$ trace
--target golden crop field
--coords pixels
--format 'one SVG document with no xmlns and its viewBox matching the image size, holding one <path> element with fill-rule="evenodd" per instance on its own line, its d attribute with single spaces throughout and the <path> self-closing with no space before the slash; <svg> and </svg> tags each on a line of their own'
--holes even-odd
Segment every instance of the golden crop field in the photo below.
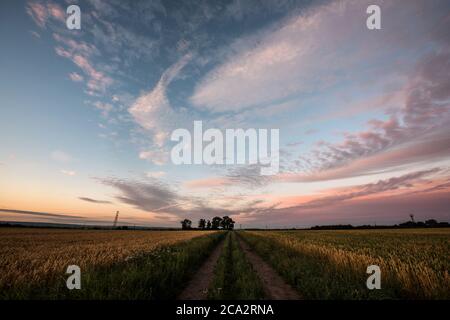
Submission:
<svg viewBox="0 0 450 320">
<path fill-rule="evenodd" d="M 11 288 L 19 286 L 23 283 L 42 283 L 52 278 L 57 274 L 64 276 L 67 266 L 73 264 L 80 266 L 82 270 L 86 267 L 96 266 L 106 266 L 113 263 L 124 261 L 141 254 L 150 252 L 159 247 L 176 243 L 211 233 L 211 231 L 138 231 L 78 230 L 19 228 L 0 228 L 0 288 Z"/>
<path fill-rule="evenodd" d="M 450 298 L 450 229 L 422 229 L 400 230 L 392 230 L 284 231 L 259 231 L 243 232 L 243 236 L 251 243 L 256 251 L 263 256 L 301 292 L 308 298 L 412 298 Z M 370 265 L 379 265 L 382 275 L 382 290 L 375 290 L 371 292 L 365 288 L 366 268 Z"/>
</svg>

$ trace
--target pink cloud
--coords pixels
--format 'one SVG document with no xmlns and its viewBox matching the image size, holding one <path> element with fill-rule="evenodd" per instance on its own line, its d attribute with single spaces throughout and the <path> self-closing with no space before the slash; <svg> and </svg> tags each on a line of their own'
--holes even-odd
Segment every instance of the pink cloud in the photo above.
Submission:
<svg viewBox="0 0 450 320">
<path fill-rule="evenodd" d="M 232 182 L 229 178 L 223 177 L 216 177 L 212 178 L 199 179 L 188 181 L 184 183 L 184 186 L 188 188 L 206 188 L 221 187 L 226 186 L 231 184 Z"/>
<path fill-rule="evenodd" d="M 46 5 L 38 2 L 29 2 L 27 5 L 26 11 L 32 18 L 39 27 L 44 28 L 46 27 L 46 25 L 51 18 L 57 20 L 61 22 L 65 22 L 65 14 L 62 8 L 57 4 L 51 2 Z"/>
<path fill-rule="evenodd" d="M 75 72 L 73 72 L 69 74 L 70 79 L 75 82 L 82 82 L 84 80 L 83 76 L 82 76 L 79 74 Z"/>
<path fill-rule="evenodd" d="M 55 51 L 58 55 L 69 59 L 83 71 L 89 79 L 88 78 L 87 86 L 90 92 L 94 93 L 99 92 L 104 92 L 108 86 L 109 86 L 114 82 L 112 78 L 108 76 L 104 73 L 95 69 L 92 65 L 90 61 L 84 56 L 79 54 L 75 54 L 59 46 L 55 48 Z M 71 76 L 70 76 L 72 80 L 77 81 Z M 80 77 L 75 76 L 76 80 Z"/>
<path fill-rule="evenodd" d="M 252 212 L 247 212 L 237 215 L 236 219 L 248 221 L 254 223 L 264 220 L 264 223 L 275 223 L 280 224 L 287 223 L 292 226 L 299 222 L 304 226 L 319 224 L 347 223 L 356 224 L 380 222 L 385 224 L 402 222 L 407 219 L 409 214 L 414 213 L 420 219 L 433 218 L 446 221 L 450 220 L 450 213 L 448 209 L 450 205 L 450 178 L 447 171 L 436 168 L 428 170 L 414 172 L 368 184 L 350 187 L 327 190 L 318 195 L 279 197 L 269 199 L 273 206 L 264 210 L 256 210 Z"/>
<path fill-rule="evenodd" d="M 386 120 L 372 120 L 367 123 L 369 129 L 359 132 L 346 134 L 344 140 L 338 143 L 320 142 L 310 155 L 302 156 L 303 167 L 310 168 L 310 172 L 280 175 L 279 180 L 308 181 L 334 179 L 363 174 L 369 174 L 378 170 L 385 170 L 400 165 L 422 161 L 437 160 L 450 155 L 450 84 L 450 49 L 447 45 L 445 50 L 428 55 L 421 60 L 416 67 L 416 71 L 403 89 L 403 106 L 397 113 L 392 115 Z"/>
<path fill-rule="evenodd" d="M 29 15 L 30 15 L 37 25 L 43 28 L 45 27 L 48 16 L 47 8 L 43 5 L 44 4 L 33 2 L 29 2 L 26 10 Z"/>
<path fill-rule="evenodd" d="M 60 21 L 65 22 L 65 14 L 62 8 L 58 5 L 54 3 L 48 3 L 47 6 L 47 8 L 49 15 L 56 19 Z"/>
</svg>

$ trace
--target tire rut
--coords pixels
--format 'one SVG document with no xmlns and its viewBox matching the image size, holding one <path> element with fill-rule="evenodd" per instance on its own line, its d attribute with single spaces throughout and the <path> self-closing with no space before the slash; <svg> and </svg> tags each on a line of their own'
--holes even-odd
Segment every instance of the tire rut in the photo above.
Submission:
<svg viewBox="0 0 450 320">
<path fill-rule="evenodd" d="M 220 256 L 222 252 L 223 246 L 225 241 L 221 240 L 219 244 L 215 247 L 213 251 L 203 264 L 197 271 L 186 287 L 181 293 L 178 297 L 179 300 L 206 300 L 208 296 L 208 290 L 213 280 L 215 267 Z"/>
<path fill-rule="evenodd" d="M 302 297 L 289 285 L 282 279 L 274 269 L 259 256 L 253 252 L 249 245 L 238 236 L 237 239 L 249 262 L 252 264 L 253 268 L 263 283 L 264 289 L 268 298 L 274 300 L 298 300 Z"/>
</svg>

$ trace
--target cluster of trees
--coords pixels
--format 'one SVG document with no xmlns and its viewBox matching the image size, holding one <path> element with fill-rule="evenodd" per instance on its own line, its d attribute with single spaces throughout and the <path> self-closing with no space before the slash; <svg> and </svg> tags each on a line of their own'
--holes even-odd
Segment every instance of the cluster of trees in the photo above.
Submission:
<svg viewBox="0 0 450 320">
<path fill-rule="evenodd" d="M 312 230 L 337 230 L 360 229 L 378 229 L 399 228 L 439 228 L 450 227 L 450 224 L 447 222 L 439 222 L 434 219 L 430 219 L 423 222 L 421 221 L 415 221 L 413 215 L 410 215 L 411 220 L 403 223 L 392 225 L 362 225 L 358 226 L 348 225 L 336 225 L 316 226 L 309 228 Z"/>
<path fill-rule="evenodd" d="M 235 221 L 233 221 L 230 217 L 226 216 L 222 217 L 223 218 L 219 217 L 216 216 L 210 220 L 203 219 L 203 218 L 199 220 L 198 225 L 198 229 L 205 230 L 211 229 L 212 230 L 217 230 L 221 228 L 225 230 L 233 230 L 234 228 Z M 181 221 L 180 222 L 183 230 L 192 229 L 192 221 L 188 219 L 185 219 Z"/>
</svg>

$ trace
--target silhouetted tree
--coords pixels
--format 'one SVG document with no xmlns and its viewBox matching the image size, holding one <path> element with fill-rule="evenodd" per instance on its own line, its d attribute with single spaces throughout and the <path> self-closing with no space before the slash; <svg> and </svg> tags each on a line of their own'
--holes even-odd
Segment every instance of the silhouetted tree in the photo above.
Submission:
<svg viewBox="0 0 450 320">
<path fill-rule="evenodd" d="M 203 230 L 204 229 L 205 229 L 206 224 L 206 220 L 204 219 L 200 219 L 198 223 L 198 228 Z"/>
<path fill-rule="evenodd" d="M 211 229 L 211 221 L 209 220 L 207 220 L 207 224 L 206 229 Z"/>
<path fill-rule="evenodd" d="M 184 219 L 183 221 L 180 221 L 183 230 L 190 229 L 191 229 L 192 221 L 188 219 Z"/>
<path fill-rule="evenodd" d="M 218 217 L 214 217 L 212 220 L 212 226 L 211 224 L 212 229 L 216 230 L 219 229 L 219 228 L 221 224 L 222 218 Z"/>
<path fill-rule="evenodd" d="M 222 219 L 221 224 L 222 228 L 226 230 L 233 230 L 235 222 L 229 217 L 228 216 L 224 216 Z"/>
</svg>

